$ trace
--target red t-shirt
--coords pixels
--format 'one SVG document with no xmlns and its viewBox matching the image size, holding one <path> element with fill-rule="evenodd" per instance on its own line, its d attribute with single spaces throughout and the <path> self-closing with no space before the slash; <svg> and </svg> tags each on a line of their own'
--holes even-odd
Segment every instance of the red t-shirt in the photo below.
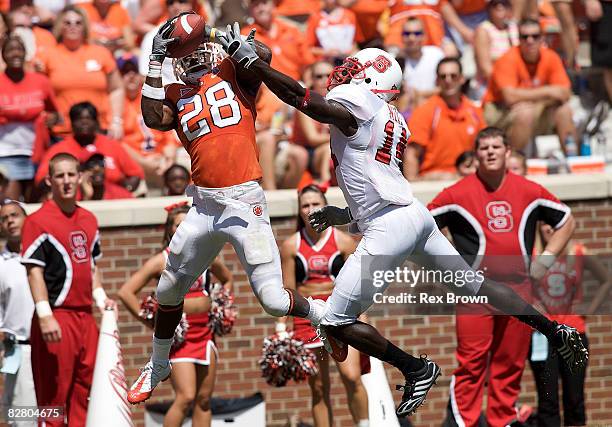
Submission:
<svg viewBox="0 0 612 427">
<path fill-rule="evenodd" d="M 75 139 L 71 136 L 56 144 L 50 147 L 45 153 L 40 164 L 35 177 L 35 183 L 40 183 L 48 173 L 48 163 L 53 156 L 59 153 L 68 153 L 80 159 L 86 156 L 86 152 L 98 152 L 104 155 L 105 159 L 106 180 L 114 183 L 119 184 L 127 177 L 137 176 L 142 179 L 144 178 L 144 173 L 141 167 L 136 161 L 132 159 L 119 142 L 115 141 L 104 135 L 98 134 L 95 139 L 93 144 L 84 147 L 78 144 Z"/>
<path fill-rule="evenodd" d="M 22 264 L 41 266 L 44 271 L 44 278 L 51 306 L 89 310 L 92 304 L 92 266 L 101 255 L 97 218 L 90 212 L 80 206 L 70 215 L 63 212 L 54 201 L 50 200 L 43 203 L 42 207 L 25 219 L 22 236 Z"/>
<path fill-rule="evenodd" d="M 50 82 L 46 76 L 36 73 L 26 72 L 24 78 L 18 82 L 14 82 L 4 73 L 0 73 L 0 123 L 0 156 L 7 156 L 20 155 L 31 156 L 37 132 L 35 121 L 43 111 L 58 111 Z"/>
<path fill-rule="evenodd" d="M 448 227 L 458 252 L 474 267 L 483 270 L 485 266 L 489 278 L 506 283 L 529 284 L 527 258 L 532 255 L 537 222 L 542 221 L 556 228 L 561 227 L 570 215 L 570 209 L 542 186 L 521 176 L 508 172 L 500 187 L 491 192 L 476 174 L 468 176 L 442 191 L 428 206 L 437 223 L 440 228 Z M 475 255 L 486 255 L 482 259 Z"/>
</svg>

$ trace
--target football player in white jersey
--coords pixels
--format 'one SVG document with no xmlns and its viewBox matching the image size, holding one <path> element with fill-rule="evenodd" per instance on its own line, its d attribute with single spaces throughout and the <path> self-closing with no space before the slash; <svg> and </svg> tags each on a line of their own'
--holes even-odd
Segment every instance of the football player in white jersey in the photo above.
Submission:
<svg viewBox="0 0 612 427">
<path fill-rule="evenodd" d="M 396 411 L 399 417 L 413 413 L 424 401 L 440 372 L 438 365 L 427 358 L 416 358 L 403 351 L 386 339 L 373 327 L 357 320 L 359 314 L 367 310 L 373 302 L 373 293 L 383 291 L 386 287 L 375 288 L 368 274 L 375 270 L 396 270 L 412 253 L 428 256 L 428 262 L 444 270 L 471 270 L 447 239 L 441 234 L 428 210 L 412 196 L 410 185 L 402 173 L 401 163 L 409 132 L 404 119 L 389 102 L 397 96 L 402 82 L 402 72 L 396 60 L 383 50 L 370 48 L 362 50 L 345 60 L 343 65 L 335 68 L 328 81 L 330 91 L 324 98 L 263 62 L 241 36 L 238 23 L 223 33 L 210 28 L 210 40 L 218 42 L 234 60 L 255 74 L 282 100 L 318 121 L 330 124 L 332 157 L 335 163 L 337 180 L 348 204 L 346 209 L 328 206 L 310 214 L 311 223 L 319 231 L 333 225 L 349 224 L 364 235 L 357 249 L 348 259 L 336 279 L 333 292 L 328 301 L 327 311 L 320 324 L 320 332 L 334 358 L 343 358 L 347 344 L 396 367 L 404 374 L 406 381 L 402 401 Z M 589 356 L 576 330 L 550 321 L 508 288 L 474 274 L 474 280 L 461 287 L 453 286 L 453 293 L 487 296 L 490 304 L 528 324 L 546 335 L 571 369 L 583 367 Z"/>
</svg>

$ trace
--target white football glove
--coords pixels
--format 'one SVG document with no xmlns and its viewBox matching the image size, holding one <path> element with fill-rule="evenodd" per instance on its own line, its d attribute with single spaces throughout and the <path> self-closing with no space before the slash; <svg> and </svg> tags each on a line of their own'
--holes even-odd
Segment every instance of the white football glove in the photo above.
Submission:
<svg viewBox="0 0 612 427">
<path fill-rule="evenodd" d="M 352 217 L 348 207 L 343 209 L 333 206 L 328 205 L 311 212 L 308 218 L 311 226 L 319 233 L 331 226 L 347 224 L 352 221 Z"/>
<path fill-rule="evenodd" d="M 251 30 L 250 34 L 245 38 L 241 37 L 239 24 L 236 21 L 232 26 L 228 24 L 226 33 L 218 35 L 217 39 L 226 53 L 245 68 L 248 69 L 253 62 L 259 58 L 255 50 L 254 45 L 255 30 Z"/>
</svg>

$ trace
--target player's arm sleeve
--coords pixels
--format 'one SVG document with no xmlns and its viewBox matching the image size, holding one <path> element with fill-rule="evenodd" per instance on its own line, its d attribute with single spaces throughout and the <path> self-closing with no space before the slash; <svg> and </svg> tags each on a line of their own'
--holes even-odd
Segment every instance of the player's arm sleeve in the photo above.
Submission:
<svg viewBox="0 0 612 427">
<path fill-rule="evenodd" d="M 371 120 L 379 109 L 383 107 L 384 101 L 377 97 L 367 96 L 366 90 L 357 86 L 349 84 L 342 84 L 333 88 L 326 96 L 326 100 L 336 102 L 346 108 L 356 120 L 358 125 Z"/>
<path fill-rule="evenodd" d="M 31 218 L 26 218 L 22 232 L 22 252 L 20 262 L 25 265 L 34 265 L 42 267 L 45 267 L 47 262 L 47 252 L 45 249 L 45 244 L 48 238 L 48 235 L 42 227 L 35 221 L 31 220 Z"/>
<path fill-rule="evenodd" d="M 448 226 L 450 223 L 452 212 L 451 206 L 453 203 L 452 196 L 449 190 L 445 189 L 436 196 L 427 206 L 435 220 L 440 230 Z"/>
<path fill-rule="evenodd" d="M 543 221 L 555 229 L 562 227 L 571 215 L 571 210 L 567 205 L 563 203 L 555 196 L 543 187 L 540 186 L 540 193 L 538 201 L 538 219 Z"/>
</svg>

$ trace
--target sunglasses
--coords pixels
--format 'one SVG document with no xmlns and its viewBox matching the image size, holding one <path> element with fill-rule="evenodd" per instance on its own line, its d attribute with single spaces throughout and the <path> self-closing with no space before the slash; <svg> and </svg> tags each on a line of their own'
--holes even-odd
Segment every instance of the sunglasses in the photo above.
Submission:
<svg viewBox="0 0 612 427">
<path fill-rule="evenodd" d="M 313 79 L 317 80 L 322 79 L 327 79 L 329 75 L 330 74 L 314 74 L 313 77 Z"/>
<path fill-rule="evenodd" d="M 438 74 L 437 77 L 437 78 L 441 80 L 446 80 L 450 77 L 451 80 L 457 80 L 460 76 L 460 74 L 456 73 L 446 73 L 442 74 Z"/>
<path fill-rule="evenodd" d="M 540 33 L 535 33 L 537 34 L 520 34 L 519 37 L 522 40 L 527 40 L 530 38 L 531 38 L 535 41 L 536 41 L 540 40 L 542 36 Z"/>
<path fill-rule="evenodd" d="M 73 21 L 69 20 L 64 20 L 63 23 L 63 25 L 70 26 L 81 26 L 83 25 L 83 21 L 81 20 L 77 20 Z"/>
<path fill-rule="evenodd" d="M 166 0 L 166 5 L 169 6 L 175 3 L 186 4 L 191 3 L 191 0 Z"/>
<path fill-rule="evenodd" d="M 408 37 L 412 35 L 417 36 L 421 36 L 425 33 L 422 31 L 403 31 L 402 34 L 403 36 Z"/>
</svg>

